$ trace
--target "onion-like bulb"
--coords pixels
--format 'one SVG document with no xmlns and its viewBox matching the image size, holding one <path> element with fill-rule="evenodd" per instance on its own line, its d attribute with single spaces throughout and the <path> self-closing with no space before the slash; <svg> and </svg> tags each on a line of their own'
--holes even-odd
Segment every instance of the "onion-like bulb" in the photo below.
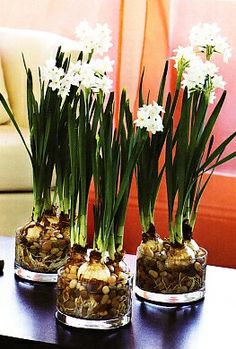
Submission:
<svg viewBox="0 0 236 349">
<path fill-rule="evenodd" d="M 200 248 L 196 241 L 193 239 L 189 239 L 191 240 L 186 240 L 185 242 L 187 246 L 191 248 L 195 253 L 199 251 Z"/>
<path fill-rule="evenodd" d="M 149 240 L 145 243 L 147 247 L 148 246 L 152 251 L 161 251 L 162 249 L 163 244 L 163 240 L 159 237 L 157 237 L 156 240 Z"/>
<path fill-rule="evenodd" d="M 153 257 L 154 253 L 156 252 L 160 252 L 162 249 L 163 245 L 163 241 L 159 235 L 157 233 L 155 227 L 151 222 L 149 228 L 146 232 L 143 232 L 142 235 L 142 242 L 140 246 L 140 250 L 141 254 L 151 257 Z"/>
<path fill-rule="evenodd" d="M 84 263 L 79 267 L 77 276 L 79 280 L 89 280 L 94 279 L 102 281 L 107 282 L 111 274 L 108 267 L 101 261 L 101 255 L 99 252 L 95 251 L 91 251 L 90 255 L 90 259 L 89 261 Z"/>
<path fill-rule="evenodd" d="M 192 264 L 194 262 L 195 254 L 193 250 L 185 244 L 179 247 L 171 246 L 167 252 L 167 257 L 165 263 L 166 267 L 170 269 L 178 269 L 185 268 Z"/>
<path fill-rule="evenodd" d="M 40 235 L 41 234 L 43 230 L 42 226 L 39 225 L 35 223 L 34 225 L 30 225 L 30 226 L 26 228 L 26 238 L 28 241 L 37 240 L 39 239 Z"/>
<path fill-rule="evenodd" d="M 75 244 L 74 244 L 70 250 L 69 258 L 67 262 L 68 264 L 73 263 L 79 265 L 84 264 L 82 263 L 86 262 L 87 251 L 87 247 L 82 247 L 81 245 Z"/>
</svg>

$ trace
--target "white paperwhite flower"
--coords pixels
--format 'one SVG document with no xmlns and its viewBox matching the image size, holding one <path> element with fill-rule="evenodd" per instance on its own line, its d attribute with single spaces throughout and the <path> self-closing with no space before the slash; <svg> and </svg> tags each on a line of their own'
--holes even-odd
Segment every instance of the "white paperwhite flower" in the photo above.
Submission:
<svg viewBox="0 0 236 349">
<path fill-rule="evenodd" d="M 59 95 L 63 98 L 64 98 L 69 95 L 70 90 L 73 80 L 73 76 L 69 74 L 67 74 L 61 79 L 59 88 L 58 89 L 58 95 Z"/>
<path fill-rule="evenodd" d="M 78 49 L 86 54 L 92 52 L 93 48 L 94 48 L 93 31 L 93 30 L 87 21 L 82 21 L 75 29 L 75 34 L 76 36 L 79 40 L 78 45 Z"/>
<path fill-rule="evenodd" d="M 212 81 L 215 88 L 219 88 L 224 89 L 226 84 L 226 82 L 224 81 L 222 76 L 220 75 L 216 75 L 216 74 L 212 77 Z"/>
<path fill-rule="evenodd" d="M 222 76 L 218 75 L 218 67 L 213 63 L 208 61 L 204 62 L 201 60 L 194 60 L 186 69 L 183 75 L 182 87 L 184 88 L 187 87 L 189 94 L 194 91 L 199 90 L 205 91 L 205 93 L 209 98 L 209 103 L 213 103 L 215 96 L 214 92 L 217 87 L 223 89 L 225 85 Z"/>
<path fill-rule="evenodd" d="M 97 92 L 101 90 L 105 93 L 107 93 L 111 90 L 113 81 L 105 74 L 112 71 L 114 62 L 106 55 L 103 59 L 92 59 L 88 62 L 77 61 L 76 63 L 71 62 L 66 74 L 62 68 L 56 67 L 56 61 L 53 59 L 48 60 L 45 65 L 42 69 L 42 76 L 43 80 L 47 83 L 52 90 L 58 90 L 58 94 L 63 98 L 69 95 L 70 90 L 72 85 L 81 88 L 90 89 L 94 92 Z"/>
<path fill-rule="evenodd" d="M 101 55 L 102 55 L 108 51 L 111 46 L 112 48 L 111 37 L 111 31 L 107 24 L 100 25 L 102 24 L 97 24 L 95 29 L 96 41 L 96 45 L 94 49 L 95 52 Z"/>
<path fill-rule="evenodd" d="M 75 29 L 75 33 L 78 38 L 82 38 L 83 40 L 83 38 L 88 36 L 92 36 L 93 32 L 93 30 L 92 28 L 87 21 L 81 21 L 77 27 Z"/>
<path fill-rule="evenodd" d="M 114 61 L 109 58 L 111 57 L 108 56 L 103 57 L 105 58 L 99 59 L 94 59 L 92 58 L 90 62 L 91 66 L 93 66 L 94 71 L 95 71 L 101 74 L 112 72 L 113 70 Z"/>
<path fill-rule="evenodd" d="M 178 48 L 173 50 L 174 53 L 176 53 L 175 56 L 170 57 L 175 61 L 175 63 L 174 67 L 178 70 L 186 68 L 188 65 L 189 67 L 190 62 L 196 59 L 200 59 L 199 58 L 196 54 L 192 46 L 189 46 L 185 47 L 179 46 Z"/>
<path fill-rule="evenodd" d="M 225 88 L 226 83 L 221 75 L 216 75 L 216 74 L 211 78 L 211 82 L 212 86 L 209 92 L 209 103 L 212 104 L 213 104 L 216 98 L 215 94 L 215 90 L 218 88 L 223 89 Z"/>
<path fill-rule="evenodd" d="M 41 67 L 40 72 L 41 70 L 41 76 L 42 80 L 46 83 L 49 83 L 49 86 L 53 89 L 51 90 L 55 90 L 59 88 L 61 79 L 64 77 L 64 70 L 61 68 L 56 67 L 56 61 L 53 59 L 49 59 L 48 61 L 47 59 L 45 66 Z"/>
<path fill-rule="evenodd" d="M 209 103 L 212 104 L 213 104 L 216 98 L 215 91 L 211 91 L 209 97 Z"/>
<path fill-rule="evenodd" d="M 89 24 L 85 21 L 83 22 L 82 22 L 76 27 L 75 32 L 76 36 L 79 40 L 78 45 L 79 50 L 84 52 L 84 54 L 87 54 L 92 53 L 102 55 L 107 52 L 112 45 L 111 40 L 111 31 L 108 26 L 107 24 L 101 25 L 103 24 L 97 24 L 95 28 L 91 28 Z"/>
<path fill-rule="evenodd" d="M 96 83 L 94 87 L 92 88 L 94 92 L 98 92 L 99 90 L 103 91 L 106 95 L 106 93 L 109 93 L 112 88 L 113 82 L 114 81 L 107 76 L 105 75 L 101 77 L 96 79 Z"/>
<path fill-rule="evenodd" d="M 67 72 L 69 73 L 64 72 L 63 68 L 59 68 L 55 65 L 56 63 L 54 59 L 51 59 L 47 61 L 45 66 L 41 68 L 41 74 L 42 78 L 48 85 L 53 91 L 58 90 L 58 95 L 64 98 L 68 95 L 72 84 L 74 84 L 75 74 L 75 73 L 72 69 Z"/>
<path fill-rule="evenodd" d="M 192 28 L 190 32 L 189 38 L 191 46 L 205 53 L 208 58 L 214 53 L 219 53 L 223 55 L 223 61 L 227 63 L 231 55 L 231 49 L 225 38 L 220 35 L 220 29 L 215 23 L 211 24 L 206 23 L 202 24 L 200 23 Z"/>
<path fill-rule="evenodd" d="M 162 106 L 160 106 L 154 101 L 153 100 L 153 104 L 144 105 L 138 109 L 137 115 L 137 119 L 133 121 L 138 127 L 142 128 L 146 128 L 148 132 L 150 132 L 154 134 L 159 131 L 163 131 L 163 125 L 162 120 L 160 114 L 165 112 Z"/>
<path fill-rule="evenodd" d="M 202 60 L 198 60 L 193 62 L 192 63 L 189 67 L 187 67 L 183 75 L 183 79 L 182 84 L 183 87 L 188 87 L 189 91 L 196 89 L 203 89 L 206 81 L 206 77 L 208 76 L 213 78 L 218 71 L 218 69 L 215 64 L 208 61 L 206 62 L 200 61 Z"/>
<path fill-rule="evenodd" d="M 95 92 L 102 90 L 105 94 L 111 90 L 113 81 L 105 75 L 107 71 L 105 70 L 108 69 L 108 70 L 112 69 L 112 62 L 108 57 L 104 59 L 93 59 L 88 63 L 81 63 L 77 68 L 77 77 L 75 73 L 73 84 L 79 83 L 82 87 L 90 89 L 91 88 Z M 76 67 L 75 69 L 74 71 L 76 71 Z"/>
<path fill-rule="evenodd" d="M 94 73 L 94 71 L 90 65 L 86 63 L 87 64 L 82 64 L 80 74 L 81 87 L 87 88 L 89 89 L 95 86 L 96 84 L 96 77 Z"/>
<path fill-rule="evenodd" d="M 72 85 L 79 87 L 81 80 L 80 72 L 82 64 L 82 62 L 80 61 L 75 62 L 77 63 L 70 62 L 70 64 L 67 75 L 70 75 L 71 86 Z"/>
</svg>

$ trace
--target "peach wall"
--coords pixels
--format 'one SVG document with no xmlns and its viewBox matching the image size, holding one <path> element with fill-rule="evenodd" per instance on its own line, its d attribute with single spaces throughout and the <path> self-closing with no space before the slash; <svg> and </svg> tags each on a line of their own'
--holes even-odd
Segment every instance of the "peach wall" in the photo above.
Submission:
<svg viewBox="0 0 236 349">
<path fill-rule="evenodd" d="M 122 49 L 120 67 L 120 86 L 126 86 L 132 106 L 137 106 L 138 88 L 141 75 L 143 69 L 145 66 L 144 94 L 147 95 L 149 89 L 151 92 L 151 98 L 156 99 L 156 96 L 161 76 L 168 51 L 168 0 L 138 0 L 125 0 L 124 5 L 122 19 L 123 20 L 122 37 Z"/>
<path fill-rule="evenodd" d="M 144 91 L 144 96 L 147 96 L 150 91 L 150 100 L 156 100 L 160 82 L 164 67 L 167 56 L 168 58 L 169 40 L 169 10 L 168 1 L 164 0 L 157 1 L 147 0 L 147 6 L 146 21 L 144 41 L 143 46 L 143 50 L 142 59 L 140 67 L 140 75 L 143 68 L 145 68 Z M 137 93 L 136 99 L 138 96 L 138 90 Z"/>
<path fill-rule="evenodd" d="M 6 26 L 18 28 L 39 29 L 56 33 L 70 37 L 72 37 L 74 33 L 74 27 L 82 20 L 87 20 L 89 23 L 94 24 L 98 22 L 108 23 L 113 30 L 115 38 L 117 36 L 118 28 L 117 22 L 119 14 L 120 0 L 67 0 L 10 0 L 0 0 L 0 6 L 1 10 L 0 17 L 0 26 Z"/>
<path fill-rule="evenodd" d="M 228 41 L 232 48 L 232 56 L 228 64 L 222 63 L 222 60 L 218 59 L 214 61 L 220 68 L 220 73 L 226 82 L 227 97 L 215 129 L 216 143 L 222 141 L 231 133 L 236 130 L 236 87 L 235 83 L 236 49 L 236 21 L 231 17 L 236 11 L 236 1 L 224 0 L 172 0 L 170 8 L 170 51 L 180 45 L 184 46 L 188 44 L 188 34 L 191 28 L 200 22 L 217 23 L 221 30 L 222 35 L 228 39 Z M 236 176 L 236 158 L 234 160 L 221 166 L 216 172 Z M 232 152 L 236 150 L 236 139 L 229 148 Z"/>
<path fill-rule="evenodd" d="M 145 31 L 146 14 L 147 8 L 146 0 L 141 0 L 137 1 L 133 0 L 123 1 L 122 22 L 121 42 L 120 63 L 119 61 L 120 69 L 120 73 L 119 80 L 120 91 L 123 87 L 128 91 L 128 95 L 130 99 L 131 107 L 135 103 L 137 88 L 139 81 L 139 77 L 140 67 L 143 50 L 143 46 Z"/>
</svg>

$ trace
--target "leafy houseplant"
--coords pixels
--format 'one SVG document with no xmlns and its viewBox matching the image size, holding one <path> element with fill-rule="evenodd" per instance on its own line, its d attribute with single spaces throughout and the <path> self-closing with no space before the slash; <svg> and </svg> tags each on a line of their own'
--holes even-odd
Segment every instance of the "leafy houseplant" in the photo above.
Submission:
<svg viewBox="0 0 236 349">
<path fill-rule="evenodd" d="M 16 274 L 27 279 L 41 281 L 55 281 L 57 270 L 65 261 L 67 252 L 69 245 L 69 226 L 67 217 L 62 214 L 57 214 L 56 209 L 51 199 L 51 191 L 53 172 L 55 161 L 55 156 L 57 145 L 55 131 L 58 127 L 58 122 L 61 111 L 61 98 L 58 98 L 57 93 L 47 86 L 40 80 L 40 98 L 37 102 L 34 92 L 32 75 L 31 70 L 26 67 L 26 63 L 24 61 L 27 77 L 27 102 L 30 144 L 29 146 L 24 138 L 12 112 L 1 94 L 0 99 L 18 133 L 22 140 L 30 159 L 32 167 L 33 185 L 33 205 L 32 220 L 24 226 L 17 230 L 16 239 L 16 245 L 15 268 Z"/>
<path fill-rule="evenodd" d="M 57 287 L 58 291 L 56 316 L 62 323 L 76 327 L 95 328 L 114 328 L 122 326 L 128 323 L 131 317 L 131 299 L 132 277 L 123 259 L 124 254 L 123 249 L 124 228 L 127 205 L 134 170 L 139 155 L 149 134 L 145 129 L 147 122 L 139 125 L 134 126 L 128 100 L 124 90 L 121 95 L 118 111 L 118 121 L 116 126 L 114 120 L 115 111 L 114 92 L 107 94 L 108 90 L 103 88 L 104 84 L 98 83 L 97 78 L 103 76 L 103 72 L 85 81 L 94 81 L 89 85 L 85 86 L 81 83 L 79 90 L 74 95 L 68 108 L 68 119 L 69 147 L 71 163 L 71 188 L 70 192 L 71 212 L 71 252 L 69 260 L 59 272 Z M 94 229 L 93 250 L 88 250 L 87 245 L 87 209 L 88 199 L 91 183 L 93 183 L 95 198 L 93 209 L 94 215 Z M 89 43 L 93 40 L 95 45 L 89 45 L 88 56 L 96 53 L 96 47 L 102 47 L 102 42 L 96 46 L 96 40 L 100 37 L 96 30 L 91 32 L 91 41 L 88 36 L 89 30 L 80 30 L 82 34 L 86 32 L 86 39 Z M 155 129 L 158 125 L 159 120 L 153 119 L 149 126 Z M 87 72 L 94 64 L 93 59 L 89 59 L 86 66 Z M 102 38 L 109 37 L 106 33 Z M 107 67 L 107 57 L 105 61 Z"/>
<path fill-rule="evenodd" d="M 74 155 L 69 146 L 70 138 L 68 113 L 77 103 L 77 98 L 80 89 L 100 88 L 107 90 L 111 84 L 111 80 L 103 73 L 112 68 L 112 63 L 107 56 L 104 60 L 92 58 L 93 52 L 87 54 L 91 40 L 78 41 L 78 50 L 77 60 L 73 63 L 70 56 L 58 49 L 55 59 L 50 59 L 39 71 L 40 94 L 38 101 L 34 95 L 33 81 L 31 71 L 25 67 L 27 75 L 27 100 L 30 140 L 30 148 L 26 143 L 12 113 L 2 95 L 0 98 L 18 132 L 29 155 L 32 164 L 34 205 L 33 209 L 32 222 L 17 230 L 16 243 L 16 273 L 22 277 L 39 281 L 56 281 L 58 268 L 65 263 L 70 244 L 70 224 L 73 220 L 71 214 L 74 209 L 72 197 L 74 193 L 73 184 L 75 179 L 74 170 Z M 99 45 L 99 40 L 104 40 L 105 30 L 103 26 L 98 26 L 99 39 L 96 43 L 100 53 L 111 45 L 105 39 L 105 46 Z M 77 35 L 80 40 L 81 32 L 86 33 L 88 27 L 83 23 Z M 55 169 L 56 184 L 54 188 L 54 195 L 52 195 L 52 176 Z M 73 223 L 71 228 L 73 232 Z"/>
<path fill-rule="evenodd" d="M 159 119 L 160 124 L 157 132 L 150 134 L 146 141 L 143 149 L 138 160 L 136 173 L 136 177 L 138 193 L 138 202 L 141 224 L 143 232 L 147 232 L 150 227 L 154 225 L 154 208 L 163 173 L 164 167 L 160 170 L 160 157 L 167 133 L 168 127 L 168 121 L 165 117 L 169 115 L 164 113 L 164 109 L 160 106 L 163 100 L 163 93 L 165 85 L 168 66 L 166 63 L 158 98 L 157 103 L 153 102 L 153 105 L 144 105 L 142 90 L 143 75 L 142 75 L 140 87 L 139 104 L 138 117 L 143 118 L 144 116 L 148 117 L 157 111 L 157 116 L 161 111 L 164 115 L 163 120 Z M 149 171 L 146 171 L 148 167 Z"/>
<path fill-rule="evenodd" d="M 142 248 L 146 249 L 159 250 L 161 247 L 163 242 L 160 236 L 157 234 L 154 222 L 154 213 L 155 205 L 165 167 L 163 166 L 161 156 L 170 124 L 174 107 L 170 112 L 168 102 L 167 105 L 167 114 L 161 106 L 163 102 L 164 92 L 168 70 L 168 62 L 166 62 L 160 86 L 157 102 L 153 102 L 152 104 L 144 104 L 142 88 L 144 73 L 142 74 L 139 92 L 139 107 L 137 115 L 138 119 L 135 121 L 138 125 L 144 119 L 150 120 L 155 116 L 159 121 L 159 125 L 155 132 L 150 132 L 146 140 L 142 151 L 138 159 L 136 170 L 136 180 L 138 196 L 138 201 L 139 213 L 142 230 L 142 236 L 145 243 Z M 161 115 L 163 115 L 163 119 L 161 119 Z"/>
<path fill-rule="evenodd" d="M 119 327 L 130 321 L 131 303 L 131 276 L 120 265 L 115 252 L 122 249 L 122 229 L 117 224 L 124 226 L 125 213 L 132 174 L 141 144 L 136 145 L 134 138 L 130 140 L 131 144 L 124 144 L 128 137 L 125 126 L 124 114 L 131 133 L 132 131 L 131 114 L 128 110 L 125 94 L 122 95 L 120 106 L 120 119 L 118 131 L 114 130 L 114 94 L 105 97 L 112 84 L 105 73 L 112 70 L 112 63 L 107 56 L 102 60 L 92 58 L 100 50 L 102 54 L 110 47 L 110 30 L 105 26 L 98 25 L 93 31 L 87 24 L 82 23 L 77 30 L 83 44 L 81 58 L 68 74 L 72 73 L 71 80 L 75 85 L 73 71 L 78 71 L 77 89 L 73 88 L 71 101 L 67 106 L 68 133 L 71 175 L 70 188 L 70 212 L 71 250 L 70 257 L 64 268 L 59 271 L 58 285 L 57 310 L 56 316 L 63 323 L 78 327 L 100 328 Z M 94 249 L 91 251 L 87 249 L 87 213 L 88 199 L 92 177 L 95 190 L 94 218 L 95 222 Z M 127 167 L 127 156 L 135 155 L 131 162 Z M 128 146 L 130 154 L 125 153 Z M 117 219 L 119 210 L 119 220 Z"/>
<path fill-rule="evenodd" d="M 235 131 L 219 145 L 214 148 L 214 137 L 212 133 L 222 107 L 227 92 L 224 91 L 212 111 L 209 111 L 209 105 L 215 101 L 215 88 L 224 88 L 223 78 L 217 74 L 218 68 L 210 61 L 214 53 L 223 53 L 226 60 L 230 57 L 230 50 L 225 40 L 218 35 L 219 30 L 217 26 L 205 24 L 193 28 L 190 35 L 191 46 L 184 48 L 180 47 L 176 50 L 175 63 L 177 70 L 177 78 L 175 94 L 173 99 L 168 96 L 165 108 L 166 113 L 172 113 L 176 106 L 176 95 L 180 102 L 181 108 L 176 130 L 174 130 L 172 114 L 166 140 L 165 159 L 165 172 L 168 204 L 169 238 L 159 245 L 158 249 L 153 247 L 149 237 L 143 242 L 138 251 L 136 291 L 140 296 L 156 302 L 177 303 L 185 303 L 204 298 L 205 291 L 206 251 L 198 246 L 192 235 L 197 215 L 197 210 L 203 193 L 210 179 L 215 168 L 236 156 L 236 152 L 224 155 L 225 148 L 236 136 Z M 184 89 L 184 93 L 180 93 L 181 84 Z"/>
<path fill-rule="evenodd" d="M 78 230 L 78 235 L 75 239 L 80 245 L 74 245 L 73 252 L 75 259 L 71 258 L 60 273 L 58 284 L 57 316 L 60 321 L 80 327 L 101 328 L 113 328 L 125 325 L 130 321 L 131 313 L 131 299 L 132 277 L 123 259 L 123 246 L 124 226 L 127 206 L 133 172 L 139 155 L 142 149 L 148 134 L 145 130 L 139 128 L 135 130 L 125 91 L 123 91 L 120 100 L 118 127 L 114 127 L 114 93 L 110 93 L 109 98 L 105 102 L 103 93 L 99 93 L 88 110 L 92 110 L 92 114 L 85 123 L 88 131 L 87 138 L 90 144 L 92 159 L 92 171 L 95 195 L 94 212 L 94 239 L 92 251 L 87 251 L 85 245 L 84 230 Z M 89 157 L 86 168 L 90 170 L 90 151 L 84 146 L 84 157 Z M 91 179 L 91 171 L 87 177 L 89 184 Z M 79 118 L 85 114 L 80 109 Z M 72 283 L 71 278 L 71 274 L 75 275 Z M 65 298 L 66 291 L 70 299 Z M 84 121 L 81 126 L 79 122 L 79 127 L 84 126 Z M 74 287 L 78 289 L 75 294 Z"/>
</svg>

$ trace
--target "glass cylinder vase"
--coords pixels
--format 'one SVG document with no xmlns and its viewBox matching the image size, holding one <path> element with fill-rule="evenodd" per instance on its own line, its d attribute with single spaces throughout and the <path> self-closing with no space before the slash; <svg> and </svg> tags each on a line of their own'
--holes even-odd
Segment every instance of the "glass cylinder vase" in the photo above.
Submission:
<svg viewBox="0 0 236 349">
<path fill-rule="evenodd" d="M 78 258 L 77 261 L 71 260 L 63 267 L 58 272 L 57 293 L 57 305 L 56 318 L 61 322 L 66 325 L 78 328 L 99 329 L 104 330 L 117 328 L 125 325 L 129 323 L 131 319 L 132 303 L 132 296 L 133 276 L 127 270 L 117 273 L 112 263 L 103 263 L 102 272 L 100 264 L 100 271 L 93 271 L 83 275 L 80 270 L 87 268 L 90 262 L 84 261 L 78 262 Z"/>
<path fill-rule="evenodd" d="M 57 282 L 57 272 L 65 263 L 67 259 L 70 246 L 69 229 L 69 225 L 68 220 L 55 217 L 47 217 L 47 220 L 39 223 L 31 222 L 25 226 L 17 229 L 15 241 L 15 274 L 25 280 L 40 282 Z"/>
<path fill-rule="evenodd" d="M 186 244 L 176 247 L 165 241 L 163 245 L 156 250 L 151 248 L 144 243 L 139 246 L 137 250 L 136 271 L 136 278 L 135 293 L 142 299 L 159 304 L 187 304 L 204 298 L 205 294 L 205 285 L 206 269 L 207 251 L 201 247 L 195 250 L 191 248 Z"/>
</svg>

